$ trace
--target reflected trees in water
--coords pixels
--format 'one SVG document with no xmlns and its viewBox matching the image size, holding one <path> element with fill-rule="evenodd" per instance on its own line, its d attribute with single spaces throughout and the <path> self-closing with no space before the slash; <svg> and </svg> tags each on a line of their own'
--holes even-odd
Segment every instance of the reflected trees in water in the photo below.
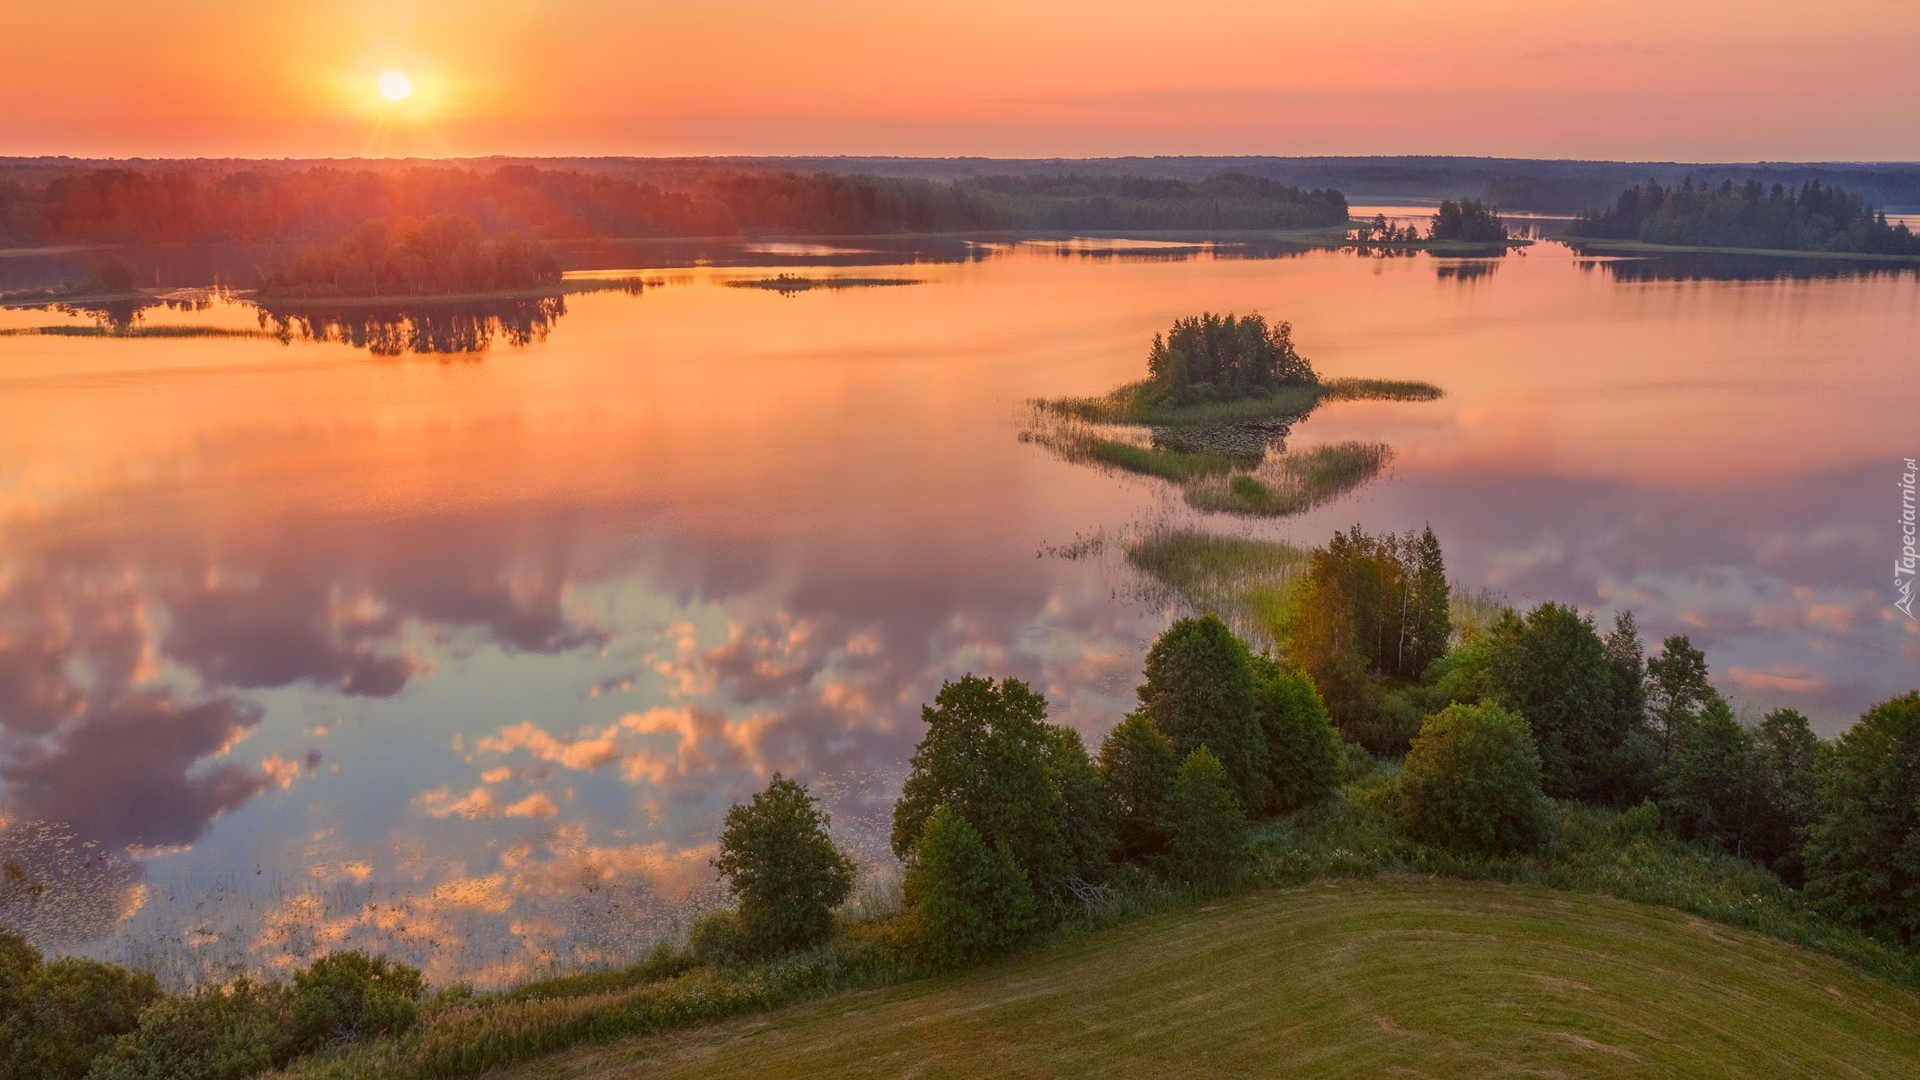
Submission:
<svg viewBox="0 0 1920 1080">
<path fill-rule="evenodd" d="M 556 321 L 567 312 L 564 296 L 521 299 L 380 306 L 331 306 L 260 304 L 258 315 L 261 328 L 283 343 L 299 340 L 340 343 L 386 358 L 406 354 L 476 357 L 488 350 L 497 336 L 511 346 L 520 347 L 546 340 Z"/>
</svg>

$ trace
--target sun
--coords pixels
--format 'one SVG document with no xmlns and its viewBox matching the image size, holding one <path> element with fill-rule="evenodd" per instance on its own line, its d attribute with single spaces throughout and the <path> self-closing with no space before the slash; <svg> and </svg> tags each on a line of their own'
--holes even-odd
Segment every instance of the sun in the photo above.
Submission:
<svg viewBox="0 0 1920 1080">
<path fill-rule="evenodd" d="M 412 81 L 403 73 L 396 71 L 388 71 L 379 76 L 378 87 L 382 96 L 389 101 L 398 102 L 408 97 L 413 91 Z"/>
</svg>

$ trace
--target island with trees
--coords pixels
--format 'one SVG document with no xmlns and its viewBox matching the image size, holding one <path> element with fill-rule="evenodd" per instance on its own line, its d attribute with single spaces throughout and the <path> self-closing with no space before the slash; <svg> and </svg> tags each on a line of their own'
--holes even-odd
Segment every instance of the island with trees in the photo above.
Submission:
<svg viewBox="0 0 1920 1080">
<path fill-rule="evenodd" d="M 1663 186 L 1654 180 L 1628 189 L 1607 209 L 1590 208 L 1567 226 L 1564 236 L 1584 248 L 1624 250 L 1723 250 L 1858 257 L 1920 258 L 1920 238 L 1904 223 L 1891 223 L 1886 214 L 1844 189 L 1812 180 L 1793 190 L 1777 182 L 1769 188 L 1755 178 L 1737 186 L 1730 177 L 1717 186 L 1694 184 L 1690 176 L 1677 186 Z"/>
<path fill-rule="evenodd" d="M 1323 380 L 1293 342 L 1290 322 L 1269 322 L 1264 316 L 1205 313 L 1177 320 L 1165 334 L 1156 334 L 1147 355 L 1147 378 L 1094 398 L 1043 399 L 1033 402 L 1033 421 L 1020 437 L 1075 462 L 1168 480 L 1181 486 L 1186 502 L 1198 509 L 1255 516 L 1286 516 L 1320 505 L 1374 478 L 1392 457 L 1386 444 L 1349 441 L 1295 453 L 1285 451 L 1288 432 L 1325 402 L 1347 400 L 1428 401 L 1442 396 L 1438 388 L 1426 383 L 1348 378 Z"/>
<path fill-rule="evenodd" d="M 1498 207 L 1471 197 L 1442 200 L 1429 220 L 1425 235 L 1415 224 L 1395 225 L 1380 213 L 1371 220 L 1356 223 L 1349 228 L 1348 238 L 1358 250 L 1378 252 L 1425 250 L 1441 254 L 1502 255 L 1509 247 L 1526 245 L 1532 241 L 1515 238 L 1502 219 Z"/>
</svg>

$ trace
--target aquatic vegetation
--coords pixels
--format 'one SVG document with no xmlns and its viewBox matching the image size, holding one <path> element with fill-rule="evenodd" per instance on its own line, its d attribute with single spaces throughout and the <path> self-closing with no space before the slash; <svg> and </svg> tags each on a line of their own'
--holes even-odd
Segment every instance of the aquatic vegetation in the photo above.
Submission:
<svg viewBox="0 0 1920 1080">
<path fill-rule="evenodd" d="M 759 289 L 787 294 L 817 289 L 832 290 L 856 288 L 902 286 L 925 283 L 922 279 L 900 278 L 813 277 L 783 273 L 771 278 L 745 278 L 729 280 L 723 283 L 729 287 Z"/>
<path fill-rule="evenodd" d="M 208 339 L 231 338 L 253 339 L 268 338 L 275 336 L 262 331 L 240 328 L 168 325 L 146 326 L 135 325 L 110 326 L 53 325 L 33 327 L 0 328 L 0 336 L 101 337 L 152 339 Z"/>
<path fill-rule="evenodd" d="M 1291 582 L 1306 566 L 1307 552 L 1289 543 L 1183 530 L 1149 532 L 1126 547 L 1125 560 L 1154 583 L 1146 598 L 1163 603 L 1172 602 L 1192 612 L 1216 613 L 1240 634 L 1271 641 L 1283 615 Z"/>
<path fill-rule="evenodd" d="M 1392 448 L 1385 444 L 1350 441 L 1296 453 L 1288 453 L 1267 462 L 1258 473 L 1234 475 L 1223 480 L 1213 479 L 1186 487 L 1186 502 L 1196 509 L 1253 516 L 1286 516 L 1300 513 L 1335 499 L 1373 479 L 1392 459 Z"/>
</svg>

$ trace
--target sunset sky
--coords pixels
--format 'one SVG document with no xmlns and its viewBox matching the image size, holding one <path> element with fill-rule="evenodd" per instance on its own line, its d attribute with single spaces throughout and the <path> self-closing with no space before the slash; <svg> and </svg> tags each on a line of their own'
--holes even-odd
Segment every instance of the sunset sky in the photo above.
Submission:
<svg viewBox="0 0 1920 1080">
<path fill-rule="evenodd" d="M 129 0 L 10 5 L 0 84 L 0 155 L 169 156 L 347 156 L 365 154 L 847 154 L 1063 156 L 1134 154 L 1454 154 L 1678 160 L 1920 160 L 1920 129 L 1910 108 L 1920 90 L 1920 1 L 1838 0 L 1830 4 L 1625 0 L 1336 3 L 1332 0 L 971 0 L 967 3 L 884 0 L 458 0 L 405 3 L 224 0 L 161 7 Z M 397 105 L 382 100 L 377 81 L 388 70 L 406 73 L 415 92 Z"/>
</svg>

